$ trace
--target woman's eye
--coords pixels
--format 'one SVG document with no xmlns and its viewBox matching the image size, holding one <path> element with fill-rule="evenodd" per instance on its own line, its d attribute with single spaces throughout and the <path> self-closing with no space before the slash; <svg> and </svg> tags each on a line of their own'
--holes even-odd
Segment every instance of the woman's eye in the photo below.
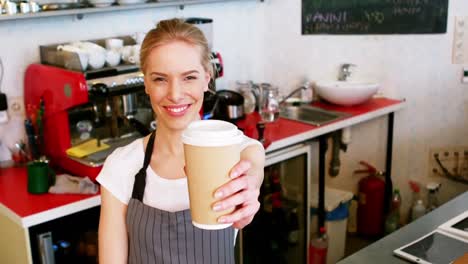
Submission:
<svg viewBox="0 0 468 264">
<path fill-rule="evenodd" d="M 153 78 L 153 81 L 156 82 L 164 82 L 165 80 L 165 78 L 161 77 L 157 77 Z"/>
<path fill-rule="evenodd" d="M 194 76 L 188 75 L 190 76 L 186 76 L 185 79 L 188 80 L 196 80 L 197 78 L 198 77 Z"/>
</svg>

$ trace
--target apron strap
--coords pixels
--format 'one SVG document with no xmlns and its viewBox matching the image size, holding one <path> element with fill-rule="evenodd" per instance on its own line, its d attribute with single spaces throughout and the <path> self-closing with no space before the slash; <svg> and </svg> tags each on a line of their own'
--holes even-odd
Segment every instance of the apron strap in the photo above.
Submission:
<svg viewBox="0 0 468 264">
<path fill-rule="evenodd" d="M 155 138 L 155 132 L 154 130 L 148 141 L 145 152 L 144 162 L 143 166 L 135 176 L 135 181 L 133 186 L 132 197 L 142 202 L 144 193 L 144 191 L 146 184 L 146 171 L 150 163 L 153 151 L 154 144 Z"/>
</svg>

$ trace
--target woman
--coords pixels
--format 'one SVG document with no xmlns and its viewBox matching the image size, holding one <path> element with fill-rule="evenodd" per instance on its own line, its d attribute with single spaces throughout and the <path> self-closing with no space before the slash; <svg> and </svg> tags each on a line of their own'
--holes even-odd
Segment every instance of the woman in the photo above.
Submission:
<svg viewBox="0 0 468 264">
<path fill-rule="evenodd" d="M 101 212 L 99 228 L 99 263 L 234 263 L 233 251 L 234 231 L 232 227 L 224 230 L 215 231 L 198 229 L 191 224 L 186 176 L 184 172 L 184 155 L 181 134 L 190 122 L 198 119 L 204 93 L 213 74 L 210 62 L 210 52 L 203 34 L 197 28 L 178 19 L 173 19 L 160 22 L 155 28 L 148 33 L 143 42 L 140 55 L 141 69 L 144 74 L 145 91 L 149 95 L 152 107 L 158 117 L 158 128 L 156 132 L 115 151 L 109 156 L 97 180 L 101 185 Z M 215 197 L 222 199 L 212 206 L 214 211 L 235 207 L 234 213 L 218 218 L 219 223 L 233 223 L 233 227 L 240 229 L 251 222 L 259 208 L 258 195 L 263 178 L 264 154 L 263 147 L 257 141 L 246 138 L 241 155 L 241 161 L 233 167 L 230 173 L 231 181 L 220 187 L 215 193 Z M 144 183 L 134 185 L 135 181 Z"/>
</svg>

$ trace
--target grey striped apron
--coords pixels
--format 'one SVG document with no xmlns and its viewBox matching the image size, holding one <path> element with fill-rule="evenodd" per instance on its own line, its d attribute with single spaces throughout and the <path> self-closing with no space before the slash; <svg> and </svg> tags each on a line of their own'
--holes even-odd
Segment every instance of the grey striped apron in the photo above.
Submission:
<svg viewBox="0 0 468 264">
<path fill-rule="evenodd" d="M 232 227 L 219 230 L 206 230 L 200 229 L 192 225 L 190 209 L 176 212 L 170 212 L 151 207 L 142 203 L 146 181 L 146 171 L 150 162 L 154 143 L 155 133 L 154 131 L 149 139 L 145 153 L 144 165 L 136 175 L 131 198 L 128 206 L 126 219 L 129 242 L 129 252 L 128 263 L 162 263 L 185 263 L 189 264 L 196 263 L 203 264 L 216 263 L 223 263 L 234 264 L 234 230 Z"/>
</svg>

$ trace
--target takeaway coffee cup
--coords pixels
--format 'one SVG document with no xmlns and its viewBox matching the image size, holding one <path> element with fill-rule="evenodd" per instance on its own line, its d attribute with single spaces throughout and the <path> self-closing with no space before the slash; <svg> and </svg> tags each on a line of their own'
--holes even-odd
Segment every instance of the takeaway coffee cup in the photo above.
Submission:
<svg viewBox="0 0 468 264">
<path fill-rule="evenodd" d="M 234 209 L 217 212 L 213 211 L 212 206 L 219 200 L 214 198 L 214 192 L 222 185 L 230 181 L 229 172 L 240 159 L 240 144 L 243 139 L 243 134 L 237 127 L 230 123 L 223 121 L 213 120 L 193 121 L 182 134 L 182 140 L 184 144 L 185 162 L 185 170 L 187 174 L 192 222 L 198 228 L 214 230 L 229 227 L 232 223 L 224 224 L 217 223 L 217 219 L 221 216 L 231 213 Z"/>
<path fill-rule="evenodd" d="M 48 162 L 44 161 L 32 161 L 27 164 L 28 186 L 28 192 L 35 194 L 47 193 L 50 186 L 55 184 L 55 174 L 53 170 L 48 166 Z"/>
</svg>

